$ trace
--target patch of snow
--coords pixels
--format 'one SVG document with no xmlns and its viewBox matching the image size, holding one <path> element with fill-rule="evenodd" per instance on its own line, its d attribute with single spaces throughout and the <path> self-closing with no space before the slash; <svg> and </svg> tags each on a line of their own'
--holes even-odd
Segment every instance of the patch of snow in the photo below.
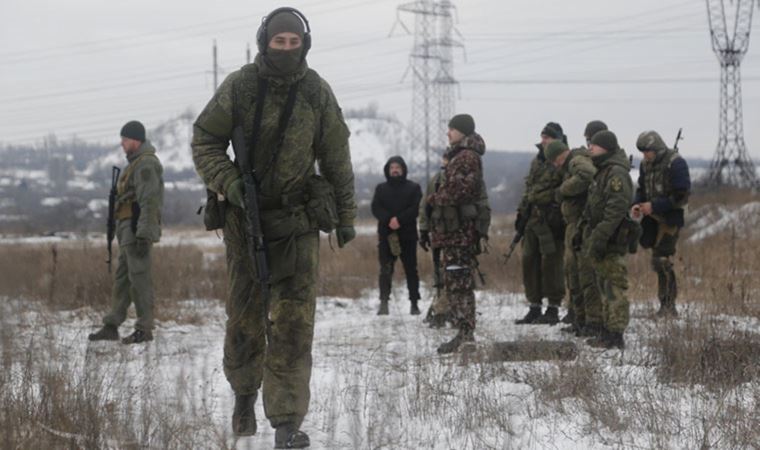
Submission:
<svg viewBox="0 0 760 450">
<path fill-rule="evenodd" d="M 46 197 L 41 200 L 41 205 L 47 207 L 54 207 L 60 205 L 64 200 L 65 202 L 66 198 L 54 197 Z"/>
<path fill-rule="evenodd" d="M 756 230 L 758 221 L 760 218 L 760 202 L 750 202 L 733 211 L 728 211 L 723 207 L 719 207 L 718 211 L 712 214 L 708 215 L 698 220 L 694 227 L 699 230 L 693 235 L 689 237 L 688 241 L 692 243 L 698 242 L 706 238 L 727 230 L 734 228 L 741 234 Z"/>
</svg>

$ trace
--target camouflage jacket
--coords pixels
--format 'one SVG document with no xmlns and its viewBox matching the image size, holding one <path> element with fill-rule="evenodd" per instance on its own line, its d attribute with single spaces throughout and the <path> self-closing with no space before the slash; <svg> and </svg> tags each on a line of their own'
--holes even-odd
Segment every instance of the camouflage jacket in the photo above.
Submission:
<svg viewBox="0 0 760 450">
<path fill-rule="evenodd" d="M 354 194 L 354 180 L 348 144 L 349 132 L 336 99 L 329 85 L 314 71 L 308 68 L 304 62 L 300 70 L 289 78 L 267 77 L 268 85 L 265 97 L 259 135 L 255 151 L 251 158 L 253 168 L 259 175 L 261 197 L 275 199 L 296 196 L 305 189 L 306 182 L 315 172 L 315 160 L 321 174 L 334 188 L 340 226 L 353 225 L 356 213 Z M 193 159 L 198 173 L 210 190 L 225 194 L 231 183 L 240 176 L 239 169 L 226 152 L 234 128 L 242 125 L 247 143 L 252 141 L 259 72 L 260 55 L 255 62 L 244 66 L 227 77 L 195 122 L 192 143 Z M 278 154 L 273 158 L 273 153 L 277 147 L 279 118 L 284 110 L 289 90 L 294 83 L 298 83 L 294 107 Z"/>
<path fill-rule="evenodd" d="M 584 240 L 584 245 L 595 250 L 597 254 L 615 253 L 624 254 L 627 250 L 627 243 L 615 243 L 616 234 L 621 223 L 626 217 L 630 208 L 633 191 L 633 184 L 629 173 L 630 165 L 624 150 L 618 149 L 592 158 L 594 164 L 598 170 L 589 188 L 588 198 L 583 217 L 585 223 Z"/>
<path fill-rule="evenodd" d="M 426 231 L 430 231 L 430 216 L 432 213 L 432 205 L 429 204 L 427 199 L 434 193 L 435 193 L 442 180 L 443 169 L 442 169 L 430 179 L 427 185 L 426 190 L 419 207 L 418 221 L 419 231 L 421 232 Z"/>
<path fill-rule="evenodd" d="M 556 191 L 558 200 L 561 201 L 561 209 L 564 220 L 568 224 L 577 222 L 580 218 L 582 214 L 586 204 L 588 193 L 588 189 L 597 171 L 586 148 L 582 147 L 571 151 L 562 167 L 563 179 L 562 183 Z"/>
<path fill-rule="evenodd" d="M 427 201 L 433 208 L 431 216 L 432 229 L 431 242 L 434 247 L 464 247 L 473 246 L 478 243 L 477 219 L 478 215 L 477 205 L 484 193 L 484 187 L 481 157 L 485 152 L 485 144 L 481 136 L 475 133 L 465 137 L 457 144 L 447 151 L 446 156 L 449 161 L 441 176 L 441 182 L 437 191 L 428 197 Z"/>
<path fill-rule="evenodd" d="M 119 245 L 123 246 L 134 243 L 136 238 L 144 239 L 154 242 L 159 242 L 161 234 L 161 213 L 164 193 L 163 168 L 156 154 L 156 150 L 149 141 L 145 141 L 135 153 L 127 156 L 128 164 L 122 171 L 117 184 L 117 198 L 115 206 L 115 211 L 127 211 L 129 216 L 119 220 L 116 232 Z M 135 220 L 132 215 L 139 209 L 139 214 L 137 218 L 134 233 L 131 224 Z M 138 208 L 132 208 L 134 203 Z"/>
<path fill-rule="evenodd" d="M 545 217 L 556 213 L 559 216 L 559 205 L 556 199 L 556 191 L 562 182 L 563 178 L 562 172 L 554 167 L 544 156 L 542 146 L 537 143 L 538 153 L 532 162 L 529 172 L 525 180 L 525 190 L 518 210 L 524 217 L 528 217 L 528 228 L 542 221 L 542 217 L 546 218 L 549 223 L 561 222 L 561 218 Z"/>
</svg>

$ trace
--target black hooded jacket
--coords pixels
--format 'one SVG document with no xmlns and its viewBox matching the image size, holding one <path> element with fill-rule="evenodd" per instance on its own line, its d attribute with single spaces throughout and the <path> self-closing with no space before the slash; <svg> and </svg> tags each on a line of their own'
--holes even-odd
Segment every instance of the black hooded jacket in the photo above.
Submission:
<svg viewBox="0 0 760 450">
<path fill-rule="evenodd" d="M 396 216 L 401 226 L 397 231 L 400 239 L 405 240 L 417 240 L 417 217 L 422 194 L 419 184 L 406 179 L 407 173 L 407 165 L 401 156 L 392 156 L 384 166 L 384 173 L 387 181 L 378 185 L 375 190 L 371 206 L 372 213 L 378 221 L 378 233 L 381 238 L 386 238 L 392 230 L 388 226 L 389 220 Z M 403 172 L 401 176 L 396 178 L 391 178 L 389 174 L 390 165 L 395 162 L 401 164 Z"/>
</svg>

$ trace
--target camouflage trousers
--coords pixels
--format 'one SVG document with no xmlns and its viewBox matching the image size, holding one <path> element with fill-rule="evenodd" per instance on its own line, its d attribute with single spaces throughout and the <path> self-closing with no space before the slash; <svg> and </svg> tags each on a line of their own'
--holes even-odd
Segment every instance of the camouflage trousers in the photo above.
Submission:
<svg viewBox="0 0 760 450">
<path fill-rule="evenodd" d="M 449 308 L 453 325 L 457 329 L 470 331 L 474 330 L 476 325 L 474 285 L 474 276 L 475 264 L 473 252 L 470 248 L 460 247 L 447 247 L 442 249 L 442 257 L 441 266 L 443 270 L 444 292 Z"/>
<path fill-rule="evenodd" d="M 582 311 L 576 311 L 577 317 L 579 312 L 585 325 L 598 325 L 600 326 L 604 324 L 604 313 L 602 300 L 596 282 L 594 263 L 583 251 L 576 252 L 578 265 L 578 279 L 582 294 Z"/>
<path fill-rule="evenodd" d="M 527 300 L 533 306 L 541 306 L 543 298 L 547 298 L 549 306 L 560 307 L 565 294 L 563 263 L 564 243 L 560 240 L 555 239 L 548 227 L 538 233 L 535 228 L 530 227 L 526 229 L 522 244 L 523 253 L 522 258 L 523 281 Z"/>
<path fill-rule="evenodd" d="M 623 333 L 627 327 L 630 319 L 630 306 L 626 294 L 628 287 L 627 267 L 624 256 L 617 254 L 608 254 L 600 260 L 594 260 L 593 265 L 597 288 L 602 300 L 603 307 L 604 325 L 609 332 Z"/>
<path fill-rule="evenodd" d="M 227 317 L 223 365 L 228 382 L 236 394 L 255 394 L 263 384 L 263 402 L 265 413 L 273 427 L 290 422 L 299 426 L 307 412 L 310 399 L 310 382 L 312 363 L 312 351 L 318 269 L 319 236 L 317 231 L 309 228 L 308 220 L 302 211 L 291 215 L 283 214 L 284 226 L 275 220 L 271 226 L 263 226 L 266 236 L 267 229 L 276 226 L 290 230 L 290 235 L 270 244 L 269 262 L 272 269 L 272 280 L 269 311 L 265 311 L 259 284 L 255 276 L 255 269 L 250 259 L 244 230 L 245 220 L 240 208 L 232 207 L 227 210 L 224 233 L 229 281 L 229 295 L 226 305 Z M 281 255 L 275 254 L 278 249 L 286 249 L 292 257 L 291 275 L 283 278 L 278 267 L 285 267 L 280 263 Z M 271 340 L 267 341 L 267 316 L 271 327 Z"/>
<path fill-rule="evenodd" d="M 125 321 L 130 304 L 134 303 L 137 316 L 135 329 L 147 331 L 153 329 L 154 325 L 153 309 L 154 305 L 154 296 L 152 284 L 151 263 L 152 244 L 145 256 L 141 257 L 136 254 L 135 243 L 120 246 L 117 268 L 114 277 L 110 311 L 103 319 L 104 325 L 112 325 L 117 327 Z"/>
<path fill-rule="evenodd" d="M 574 251 L 572 240 L 578 228 L 577 221 L 572 221 L 567 224 L 565 235 L 564 272 L 566 285 L 569 292 L 568 310 L 574 313 L 577 323 L 585 323 L 585 307 L 583 303 L 584 298 L 579 276 L 579 252 Z"/>
<path fill-rule="evenodd" d="M 434 314 L 439 315 L 447 315 L 450 309 L 448 300 L 445 294 L 445 290 L 443 284 L 442 274 L 443 270 L 441 264 L 441 248 L 434 248 L 430 251 L 432 252 L 433 270 L 434 279 L 433 283 L 435 290 L 434 298 L 431 304 L 431 308 Z"/>
</svg>

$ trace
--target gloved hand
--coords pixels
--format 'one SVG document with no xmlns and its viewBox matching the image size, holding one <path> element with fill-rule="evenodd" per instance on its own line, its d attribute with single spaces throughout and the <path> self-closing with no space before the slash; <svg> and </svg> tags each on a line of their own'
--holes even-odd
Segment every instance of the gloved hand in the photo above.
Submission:
<svg viewBox="0 0 760 450">
<path fill-rule="evenodd" d="M 528 223 L 528 219 L 527 219 L 523 216 L 521 212 L 517 211 L 517 220 L 515 220 L 515 229 L 518 233 L 523 234 L 525 233 L 525 227 Z"/>
<path fill-rule="evenodd" d="M 245 210 L 244 199 L 244 187 L 242 179 L 238 178 L 229 184 L 226 189 L 225 196 L 228 202 Z"/>
<path fill-rule="evenodd" d="M 336 230 L 336 235 L 338 243 L 339 248 L 343 248 L 345 245 L 356 237 L 356 232 L 353 226 L 339 226 Z"/>
<path fill-rule="evenodd" d="M 581 250 L 583 241 L 582 230 L 578 229 L 572 237 L 572 242 L 571 240 L 573 250 L 577 252 Z"/>
<path fill-rule="evenodd" d="M 135 245 L 135 254 L 138 258 L 142 258 L 146 257 L 151 247 L 152 243 L 149 239 L 141 238 L 137 238 Z"/>
<path fill-rule="evenodd" d="M 422 230 L 424 231 L 420 231 L 420 236 L 419 243 L 421 248 L 425 251 L 429 251 L 430 242 L 430 238 L 429 231 L 427 230 Z"/>
</svg>

